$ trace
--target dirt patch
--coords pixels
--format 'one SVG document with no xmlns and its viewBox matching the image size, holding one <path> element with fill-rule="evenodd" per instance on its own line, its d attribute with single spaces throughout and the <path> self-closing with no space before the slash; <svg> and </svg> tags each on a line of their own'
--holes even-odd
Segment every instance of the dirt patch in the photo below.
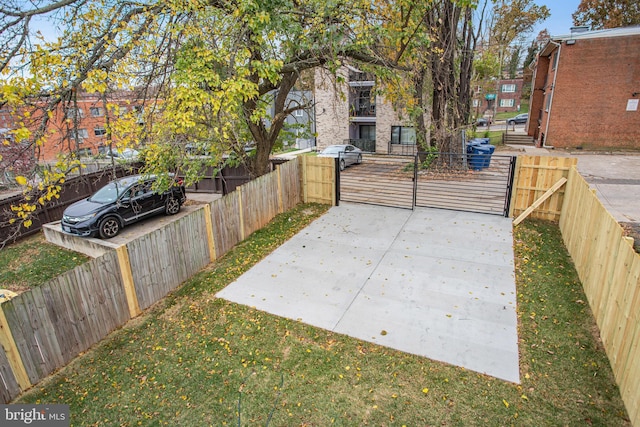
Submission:
<svg viewBox="0 0 640 427">
<path fill-rule="evenodd" d="M 640 223 L 622 222 L 624 223 L 620 223 L 625 233 L 625 236 L 632 237 L 634 240 L 634 250 L 638 253 L 640 253 Z"/>
</svg>

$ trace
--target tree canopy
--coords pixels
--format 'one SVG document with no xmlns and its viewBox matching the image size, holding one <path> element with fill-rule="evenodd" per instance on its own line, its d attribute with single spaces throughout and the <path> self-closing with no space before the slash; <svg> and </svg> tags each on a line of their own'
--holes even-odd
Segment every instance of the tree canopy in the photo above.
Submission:
<svg viewBox="0 0 640 427">
<path fill-rule="evenodd" d="M 576 11 L 572 14 L 574 25 L 587 25 L 593 30 L 630 26 L 640 24 L 640 3 L 636 0 L 581 0 Z"/>
<path fill-rule="evenodd" d="M 13 0 L 0 0 L 0 107 L 15 114 L 17 126 L 11 131 L 12 143 L 38 154 L 47 141 L 57 138 L 67 144 L 56 165 L 17 177 L 29 195 L 28 203 L 15 210 L 26 226 L 31 211 L 55 197 L 69 172 L 81 170 L 81 161 L 74 153 L 79 137 L 77 104 L 83 93 L 97 93 L 106 112 L 105 142 L 118 149 L 134 145 L 142 146 L 146 172 L 155 173 L 180 170 L 189 185 L 196 180 L 204 163 L 216 166 L 228 158 L 245 160 L 253 176 L 258 176 L 269 171 L 269 156 L 281 137 L 287 117 L 298 109 L 311 109 L 313 101 L 289 97 L 292 90 L 308 87 L 307 71 L 322 66 L 340 80 L 338 71 L 347 61 L 374 72 L 385 85 L 387 97 L 401 102 L 415 121 L 419 135 L 432 135 L 433 141 L 424 140 L 421 146 L 436 145 L 444 149 L 445 133 L 467 123 L 469 113 L 471 72 L 476 42 L 482 22 L 473 20 L 478 0 L 126 0 L 73 0 L 17 2 Z M 545 7 L 534 7 L 529 0 L 497 3 L 495 37 L 505 44 L 547 13 Z M 123 112 L 116 99 L 123 92 L 140 101 L 135 111 Z M 204 159 L 187 155 L 187 147 L 195 146 L 208 154 Z M 244 148 L 250 142 L 255 148 L 253 155 L 247 158 Z M 55 35 L 37 31 L 49 25 Z"/>
</svg>

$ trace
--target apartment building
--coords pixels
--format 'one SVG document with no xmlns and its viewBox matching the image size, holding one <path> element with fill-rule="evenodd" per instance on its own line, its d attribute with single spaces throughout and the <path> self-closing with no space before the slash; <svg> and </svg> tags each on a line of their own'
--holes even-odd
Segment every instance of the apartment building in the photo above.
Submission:
<svg viewBox="0 0 640 427">
<path fill-rule="evenodd" d="M 350 143 L 367 152 L 390 153 L 415 153 L 416 141 L 415 129 L 408 117 L 401 117 L 391 103 L 378 94 L 375 77 L 350 66 L 344 66 L 338 71 L 338 80 L 322 69 L 316 70 L 314 91 L 317 146 L 319 151 L 328 145 Z"/>
<path fill-rule="evenodd" d="M 532 92 L 530 100 L 530 118 L 526 132 L 536 140 L 538 146 L 567 148 L 616 149 L 640 149 L 640 26 L 590 31 L 582 27 L 574 27 L 569 35 L 553 36 L 541 50 L 532 66 L 534 71 Z"/>
</svg>

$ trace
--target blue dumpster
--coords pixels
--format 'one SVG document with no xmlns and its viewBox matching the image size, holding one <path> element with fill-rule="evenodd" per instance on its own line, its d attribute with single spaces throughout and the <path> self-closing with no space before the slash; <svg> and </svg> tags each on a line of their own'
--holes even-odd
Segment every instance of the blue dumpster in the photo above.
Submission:
<svg viewBox="0 0 640 427">
<path fill-rule="evenodd" d="M 495 150 L 495 146 L 490 144 L 482 144 L 480 147 L 485 150 L 483 154 L 482 152 L 482 156 L 484 160 L 483 164 L 483 168 L 489 168 L 491 159 L 491 155 L 493 154 Z"/>
<path fill-rule="evenodd" d="M 466 146 L 467 155 L 468 154 L 472 154 L 473 152 L 473 147 L 480 145 L 480 141 L 475 139 L 474 139 L 467 141 Z"/>
<path fill-rule="evenodd" d="M 474 144 L 469 144 L 467 147 L 467 154 L 469 155 L 468 159 L 469 167 L 474 170 L 478 171 L 482 169 L 484 164 L 484 159 L 482 154 L 480 153 L 485 151 L 484 150 L 479 143 Z"/>
<path fill-rule="evenodd" d="M 478 171 L 484 168 L 488 168 L 490 165 L 491 156 L 495 150 L 495 146 L 478 142 L 469 141 L 467 145 L 467 152 L 470 156 L 468 160 L 470 167 L 474 170 Z"/>
<path fill-rule="evenodd" d="M 474 138 L 470 140 L 469 139 L 468 143 L 484 145 L 490 143 L 490 138 Z"/>
</svg>

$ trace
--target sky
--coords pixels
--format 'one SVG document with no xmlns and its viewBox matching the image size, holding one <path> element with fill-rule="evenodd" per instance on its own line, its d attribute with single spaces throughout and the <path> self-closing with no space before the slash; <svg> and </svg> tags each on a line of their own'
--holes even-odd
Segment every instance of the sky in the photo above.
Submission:
<svg viewBox="0 0 640 427">
<path fill-rule="evenodd" d="M 541 23 L 537 24 L 528 38 L 533 39 L 542 30 L 546 28 L 552 36 L 570 34 L 570 29 L 573 25 L 572 15 L 576 10 L 581 0 L 533 0 L 538 5 L 544 5 L 548 7 L 550 11 L 550 17 Z M 57 32 L 51 26 L 47 21 L 36 17 L 36 25 L 48 39 L 54 39 Z"/>
<path fill-rule="evenodd" d="M 550 11 L 550 17 L 544 21 L 536 25 L 532 33 L 532 37 L 534 37 L 542 30 L 546 28 L 551 36 L 570 34 L 570 29 L 573 25 L 572 14 L 577 10 L 580 0 L 535 0 L 535 3 L 540 6 L 545 5 Z"/>
</svg>

